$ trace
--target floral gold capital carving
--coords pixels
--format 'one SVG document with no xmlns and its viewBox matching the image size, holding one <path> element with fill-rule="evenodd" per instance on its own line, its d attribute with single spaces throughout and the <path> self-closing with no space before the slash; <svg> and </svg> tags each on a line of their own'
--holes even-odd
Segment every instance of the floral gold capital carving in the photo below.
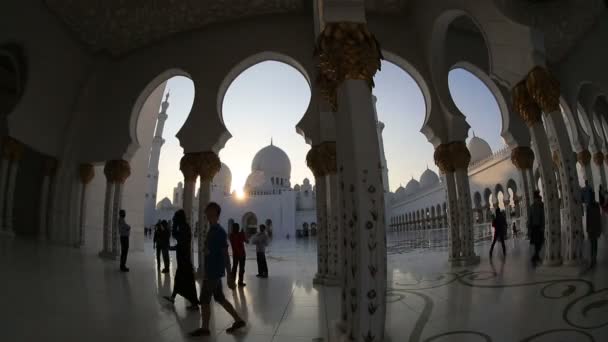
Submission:
<svg viewBox="0 0 608 342">
<path fill-rule="evenodd" d="M 183 174 L 186 182 L 195 182 L 199 175 L 200 163 L 200 153 L 187 153 L 180 159 L 180 170 Z"/>
<path fill-rule="evenodd" d="M 577 153 L 577 161 L 582 164 L 581 165 L 585 166 L 589 164 L 591 160 L 591 154 L 588 150 L 584 150 L 582 151 Z"/>
<path fill-rule="evenodd" d="M 337 111 L 337 88 L 344 80 L 365 80 L 373 88 L 373 78 L 376 72 L 380 69 L 382 56 L 379 43 L 364 23 L 342 22 L 327 23 L 317 39 L 314 55 L 318 58 L 317 71 L 318 69 L 317 81 L 322 97 L 328 101 L 334 111 Z"/>
<path fill-rule="evenodd" d="M 9 136 L 4 138 L 2 149 L 2 153 L 4 158 L 12 161 L 16 161 L 20 160 L 24 149 L 24 145 L 17 140 Z"/>
<path fill-rule="evenodd" d="M 520 81 L 513 89 L 512 94 L 513 108 L 520 116 L 528 126 L 532 126 L 537 123 L 541 121 L 541 112 L 540 108 L 536 103 L 530 94 L 526 85 L 526 81 Z"/>
<path fill-rule="evenodd" d="M 470 153 L 464 141 L 457 141 L 449 143 L 449 152 L 451 156 L 453 165 L 455 169 L 464 169 L 468 168 L 471 158 Z"/>
<path fill-rule="evenodd" d="M 111 160 L 106 163 L 104 169 L 104 173 L 109 181 L 116 183 L 124 183 L 130 175 L 131 171 L 130 166 L 128 161 L 122 160 Z"/>
<path fill-rule="evenodd" d="M 514 165 L 520 170 L 527 169 L 531 169 L 533 165 L 534 159 L 534 154 L 531 148 L 527 146 L 519 146 L 512 149 L 511 154 L 511 160 Z"/>
<path fill-rule="evenodd" d="M 443 173 L 453 172 L 455 168 L 454 167 L 450 153 L 448 144 L 441 144 L 436 147 L 434 154 L 434 159 L 435 163 L 438 167 Z"/>
<path fill-rule="evenodd" d="M 601 166 L 604 161 L 604 156 L 602 152 L 598 152 L 593 155 L 593 157 L 594 163 L 599 166 Z"/>
<path fill-rule="evenodd" d="M 201 180 L 206 181 L 211 181 L 216 174 L 220 171 L 221 167 L 221 162 L 217 154 L 211 151 L 200 152 L 200 159 L 199 173 Z"/>
<path fill-rule="evenodd" d="M 88 163 L 84 163 L 79 165 L 79 174 L 80 180 L 83 185 L 88 185 L 93 179 L 95 175 L 94 165 Z"/>
<path fill-rule="evenodd" d="M 529 93 L 534 100 L 544 113 L 548 114 L 553 112 L 560 111 L 559 101 L 560 95 L 560 83 L 548 70 L 540 66 L 536 66 L 530 71 L 526 80 L 526 84 Z"/>
</svg>

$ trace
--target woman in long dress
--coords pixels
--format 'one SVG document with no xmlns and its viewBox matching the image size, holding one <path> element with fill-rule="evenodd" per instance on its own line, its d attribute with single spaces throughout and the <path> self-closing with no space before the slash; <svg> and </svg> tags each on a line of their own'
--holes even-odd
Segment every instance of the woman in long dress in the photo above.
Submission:
<svg viewBox="0 0 608 342">
<path fill-rule="evenodd" d="M 177 240 L 176 252 L 177 266 L 175 275 L 173 292 L 171 296 L 163 297 L 174 304 L 175 298 L 178 294 L 188 300 L 191 304 L 187 309 L 197 310 L 199 302 L 197 298 L 195 283 L 193 264 L 191 258 L 191 244 L 192 234 L 191 229 L 186 220 L 185 212 L 179 209 L 175 214 L 173 218 L 174 229 L 173 233 Z"/>
</svg>

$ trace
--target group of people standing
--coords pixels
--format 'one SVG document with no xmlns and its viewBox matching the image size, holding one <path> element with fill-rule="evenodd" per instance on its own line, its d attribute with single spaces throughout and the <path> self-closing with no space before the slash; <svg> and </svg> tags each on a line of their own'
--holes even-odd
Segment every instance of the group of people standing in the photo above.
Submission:
<svg viewBox="0 0 608 342">
<path fill-rule="evenodd" d="M 602 232 L 603 225 L 608 223 L 603 218 L 602 212 L 608 213 L 608 194 L 600 184 L 599 191 L 598 202 L 592 189 L 586 180 L 585 185 L 582 189 L 582 200 L 585 212 L 586 226 L 586 230 L 590 245 L 590 268 L 596 267 L 597 259 L 598 240 Z M 540 192 L 538 190 L 533 193 L 533 201 L 530 207 L 527 224 L 530 244 L 534 246 L 534 252 L 530 262 L 536 267 L 541 261 L 540 253 L 545 241 L 545 219 L 544 206 Z M 499 208 L 496 208 L 495 216 L 492 222 L 494 229 L 494 236 L 490 251 L 490 258 L 492 258 L 494 247 L 498 241 L 502 244 L 503 256 L 506 256 L 505 240 L 508 227 L 505 215 Z M 514 235 L 516 237 L 517 230 L 515 223 L 513 227 Z"/>
<path fill-rule="evenodd" d="M 175 249 L 177 264 L 172 295 L 163 297 L 173 304 L 177 295 L 184 297 L 190 304 L 187 308 L 191 310 L 198 310 L 200 304 L 202 320 L 202 327 L 189 334 L 193 336 L 209 336 L 210 304 L 212 298 L 226 310 L 234 318 L 234 323 L 227 330 L 228 334 L 247 325 L 223 294 L 222 278 L 227 276 L 228 288 L 236 289 L 237 270 L 238 272 L 238 287 L 246 286 L 244 279 L 246 254 L 245 245 L 249 240 L 238 224 L 233 224 L 230 235 L 218 224 L 221 208 L 216 202 L 211 202 L 204 210 L 210 226 L 206 236 L 204 250 L 205 255 L 204 272 L 204 278 L 201 287 L 201 292 L 198 298 L 195 283 L 194 267 L 191 257 L 192 232 L 183 210 L 178 210 L 175 214 L 173 220 L 173 231 L 169 232 L 168 225 L 161 224 L 155 232 L 154 241 L 157 252 L 157 265 L 160 270 L 160 254 L 168 256 L 170 236 L 173 235 L 177 241 L 177 245 L 170 249 Z M 258 277 L 267 279 L 268 275 L 265 252 L 269 239 L 265 231 L 265 226 L 261 225 L 258 233 L 252 237 L 251 242 L 256 245 L 256 249 L 258 265 Z M 228 240 L 232 248 L 233 264 L 231 264 L 228 252 Z M 168 260 L 162 272 L 168 272 Z"/>
</svg>

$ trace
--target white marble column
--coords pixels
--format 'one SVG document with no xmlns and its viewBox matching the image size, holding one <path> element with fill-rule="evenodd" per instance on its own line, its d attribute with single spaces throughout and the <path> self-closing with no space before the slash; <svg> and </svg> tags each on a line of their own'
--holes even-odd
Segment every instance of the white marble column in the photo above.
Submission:
<svg viewBox="0 0 608 342">
<path fill-rule="evenodd" d="M 523 232 L 527 232 L 527 219 L 529 215 L 529 211 L 533 200 L 533 190 L 532 179 L 530 178 L 531 170 L 533 166 L 534 158 L 534 153 L 529 146 L 519 146 L 512 149 L 511 154 L 511 160 L 520 173 L 522 188 L 523 186 L 521 200 L 523 200 L 523 211 L 520 207 L 520 216 L 523 218 L 520 221 L 520 227 L 517 227 Z"/>
<path fill-rule="evenodd" d="M 184 182 L 183 197 L 182 201 L 187 223 L 191 228 L 193 232 L 195 225 L 193 214 L 193 207 L 194 203 L 196 181 L 199 175 L 200 161 L 200 153 L 185 153 L 180 162 L 180 169 L 184 176 Z M 192 239 L 190 248 L 191 254 L 191 261 L 194 262 L 194 254 L 193 247 L 194 239 Z"/>
<path fill-rule="evenodd" d="M 45 242 L 48 238 L 49 218 L 49 205 L 53 195 L 51 190 L 52 186 L 53 178 L 57 168 L 57 159 L 50 157 L 46 158 L 40 194 L 39 215 L 39 222 L 38 239 Z"/>
<path fill-rule="evenodd" d="M 85 230 L 86 219 L 87 201 L 87 189 L 88 185 L 93 179 L 95 175 L 94 166 L 91 164 L 81 164 L 79 167 L 79 176 L 81 184 L 81 190 L 79 198 L 79 209 L 78 232 L 78 246 L 84 246 L 86 241 Z"/>
<path fill-rule="evenodd" d="M 596 170 L 598 175 L 599 175 L 598 179 L 599 179 L 604 189 L 608 188 L 607 187 L 606 178 L 606 174 L 604 166 L 603 167 L 605 157 L 603 153 L 601 152 L 597 152 L 593 154 L 593 158 L 595 169 Z M 597 193 L 598 189 L 597 188 L 593 188 L 593 190 Z"/>
<path fill-rule="evenodd" d="M 341 261 L 343 258 L 343 250 L 342 229 L 339 224 L 340 220 L 338 188 L 338 177 L 336 173 L 335 156 L 335 143 L 334 146 L 334 167 L 327 177 L 327 212 L 328 248 L 329 252 L 328 259 L 328 273 L 325 284 L 329 286 L 340 286 L 343 270 Z"/>
<path fill-rule="evenodd" d="M 102 249 L 99 253 L 100 257 L 107 258 L 111 258 L 111 235 L 113 212 L 113 201 L 114 197 L 115 183 L 112 177 L 108 174 L 107 169 L 107 163 L 104 171 L 106 178 L 106 189 L 104 201 L 104 208 L 103 231 L 103 244 Z"/>
<path fill-rule="evenodd" d="M 457 188 L 456 183 L 455 170 L 449 149 L 449 144 L 441 144 L 435 148 L 434 159 L 441 172 L 445 186 L 447 212 L 446 216 L 447 220 L 448 236 L 448 250 L 450 263 L 457 265 L 460 263 L 460 259 L 462 248 L 460 229 L 459 215 L 458 211 L 459 206 L 457 194 Z"/>
<path fill-rule="evenodd" d="M 206 240 L 209 227 L 208 221 L 205 214 L 205 209 L 210 201 L 211 182 L 215 176 L 220 170 L 221 166 L 221 162 L 217 154 L 211 151 L 200 152 L 198 171 L 200 178 L 198 219 L 199 223 L 198 248 L 198 274 L 203 280 L 204 276 L 205 252 Z M 225 227 L 227 233 L 231 233 L 232 227 Z"/>
<path fill-rule="evenodd" d="M 557 185 L 549 142 L 541 120 L 541 109 L 534 101 L 529 93 L 525 81 L 522 81 L 513 88 L 514 107 L 527 124 L 530 130 L 533 145 L 536 152 L 535 156 L 538 162 L 543 188 L 543 197 L 545 213 L 545 234 L 544 255 L 543 264 L 551 266 L 560 265 L 562 262 L 561 247 L 561 229 L 560 206 L 558 194 Z"/>
<path fill-rule="evenodd" d="M 4 212 L 4 232 L 10 236 L 15 236 L 14 228 L 14 224 L 13 219 L 14 197 L 16 186 L 16 180 L 18 172 L 19 166 L 19 159 L 12 159 L 9 168 L 7 183 Z"/>
</svg>

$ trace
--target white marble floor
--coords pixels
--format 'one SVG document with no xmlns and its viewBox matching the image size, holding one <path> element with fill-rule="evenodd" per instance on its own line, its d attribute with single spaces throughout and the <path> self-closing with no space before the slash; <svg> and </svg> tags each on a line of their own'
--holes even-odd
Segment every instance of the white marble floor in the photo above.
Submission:
<svg viewBox="0 0 608 342">
<path fill-rule="evenodd" d="M 390 248 L 388 308 L 385 341 L 608 341 L 608 259 L 603 252 L 598 267 L 592 271 L 566 267 L 533 269 L 529 267 L 527 240 L 509 241 L 506 263 L 497 253 L 492 264 L 487 258 L 487 242 L 476 246 L 483 259 L 479 266 L 467 268 L 450 268 L 445 261 L 445 250 L 402 250 L 398 247 Z M 1 297 L 0 322 L 0 341 L 15 341 L 190 341 L 186 334 L 200 325 L 199 313 L 186 311 L 184 301 L 179 298 L 174 307 L 163 302 L 162 296 L 171 293 L 172 276 L 157 274 L 151 246 L 147 245 L 147 252 L 130 254 L 131 273 L 118 273 L 117 264 L 99 259 L 94 253 L 70 248 L 44 245 L 29 240 L 0 240 Z M 227 296 L 248 321 L 248 327 L 237 335 L 227 335 L 224 330 L 232 323 L 230 317 L 217 306 L 213 306 L 212 337 L 199 340 L 212 341 L 282 342 L 333 341 L 331 327 L 339 312 L 339 288 L 313 288 L 312 279 L 316 270 L 315 241 L 275 242 L 271 248 L 269 261 L 270 279 L 256 279 L 255 259 L 248 260 L 247 288 L 234 292 L 224 289 Z M 398 245 L 398 236 L 391 236 L 389 245 Z"/>
</svg>

